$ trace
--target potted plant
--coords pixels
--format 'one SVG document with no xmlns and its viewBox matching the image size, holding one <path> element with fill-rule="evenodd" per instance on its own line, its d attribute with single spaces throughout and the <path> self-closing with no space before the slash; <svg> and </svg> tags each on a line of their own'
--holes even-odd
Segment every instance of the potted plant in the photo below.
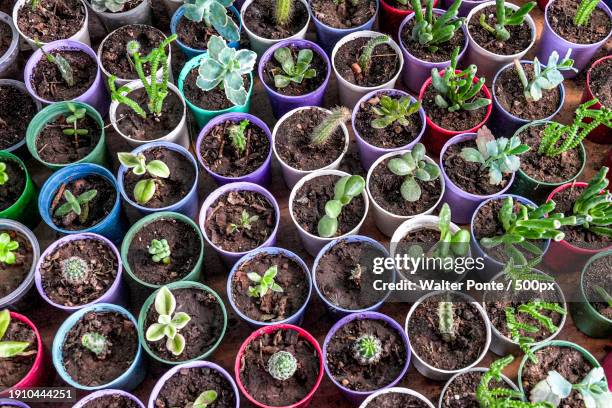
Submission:
<svg viewBox="0 0 612 408">
<path fill-rule="evenodd" d="M 197 162 L 191 153 L 183 147 L 174 143 L 159 141 L 141 145 L 130 153 L 122 152 L 118 153 L 118 158 L 121 165 L 117 174 L 117 178 L 119 189 L 123 198 L 129 205 L 145 215 L 162 211 L 171 211 L 180 213 L 192 218 L 196 215 L 198 206 L 197 183 L 199 171 Z"/>
<path fill-rule="evenodd" d="M 0 150 L 5 150 L 17 154 L 21 154 L 26 143 L 26 130 L 31 120 L 42 107 L 41 103 L 30 95 L 24 83 L 11 79 L 0 79 L 0 117 L 6 125 L 0 129 Z"/>
<path fill-rule="evenodd" d="M 114 388 L 128 391 L 137 387 L 145 377 L 146 372 L 139 339 L 136 319 L 123 307 L 107 303 L 99 303 L 79 310 L 68 317 L 62 324 L 55 335 L 52 348 L 53 364 L 60 377 L 72 387 L 82 390 L 91 391 L 109 388 Z"/>
<path fill-rule="evenodd" d="M 542 60 L 556 50 L 562 55 L 570 49 L 573 50 L 574 65 L 577 71 L 565 73 L 565 77 L 574 77 L 576 73 L 583 70 L 600 48 L 608 39 L 612 33 L 612 13 L 607 5 L 603 1 L 587 0 L 552 0 L 545 6 L 544 25 L 540 40 L 540 46 L 536 55 Z"/>
<path fill-rule="evenodd" d="M 414 12 L 412 8 L 412 4 L 410 0 L 380 0 L 380 22 L 379 24 L 382 32 L 392 36 L 398 42 L 399 27 L 406 17 Z M 434 0 L 432 5 L 435 9 L 438 5 L 438 0 Z"/>
<path fill-rule="evenodd" d="M 235 313 L 252 327 L 256 328 L 283 323 L 300 325 L 309 301 L 312 289 L 312 280 L 309 269 L 302 259 L 293 252 L 281 248 L 271 247 L 255 249 L 244 256 L 232 267 L 227 280 L 227 291 L 229 302 Z"/>
<path fill-rule="evenodd" d="M 258 57 L 261 57 L 268 48 L 279 41 L 286 39 L 304 39 L 306 35 L 307 30 L 310 20 L 310 13 L 306 0 L 246 0 L 241 8 L 241 21 L 245 22 L 244 29 L 247 34 L 252 50 L 256 52 Z"/>
<path fill-rule="evenodd" d="M 369 202 L 365 187 L 365 180 L 360 175 L 353 175 L 337 170 L 318 170 L 304 177 L 293 187 L 289 199 L 289 213 L 304 247 L 309 254 L 316 256 L 323 246 L 336 238 L 358 234 L 359 230 L 367 217 Z"/>
<path fill-rule="evenodd" d="M 410 218 L 421 214 L 426 215 L 432 213 L 440 203 L 444 194 L 445 186 L 444 180 L 440 175 L 440 169 L 434 161 L 425 155 L 425 147 L 418 142 L 409 150 L 404 150 L 387 153 L 375 161 L 368 172 L 366 180 L 366 189 L 374 211 L 374 220 L 379 230 L 390 237 L 401 223 Z"/>
<path fill-rule="evenodd" d="M 149 397 L 148 408 L 154 408 L 160 405 L 171 407 L 185 407 L 192 403 L 194 407 L 200 407 L 205 408 L 211 405 L 221 408 L 240 408 L 240 395 L 234 380 L 226 370 L 214 363 L 205 361 L 195 361 L 188 363 L 184 363 L 171 368 L 157 381 Z"/>
<path fill-rule="evenodd" d="M 605 92 L 605 85 L 612 69 L 612 56 L 607 56 L 595 61 L 591 66 L 587 72 L 587 77 L 581 103 L 584 103 L 593 99 L 597 99 L 597 102 L 590 108 L 596 110 L 605 107 L 612 110 L 612 102 L 610 94 Z M 587 137 L 588 139 L 597 143 L 607 144 L 611 144 L 612 141 L 605 126 L 601 125 L 590 131 Z"/>
<path fill-rule="evenodd" d="M 86 0 L 89 6 L 101 21 L 108 32 L 110 32 L 122 26 L 133 24 L 151 24 L 151 5 L 149 0 Z"/>
<path fill-rule="evenodd" d="M 5 406 L 8 408 L 14 407 L 21 408 L 30 408 L 30 406 L 23 402 L 17 400 L 0 398 L 0 402 L 1 406 Z"/>
<path fill-rule="evenodd" d="M 258 65 L 258 72 L 259 78 L 267 93 L 275 117 L 280 118 L 288 112 L 296 108 L 304 106 L 322 106 L 330 75 L 330 62 L 325 51 L 313 42 L 301 39 L 282 40 L 270 47 L 263 55 Z"/>
<path fill-rule="evenodd" d="M 279 324 L 260 328 L 251 334 L 240 347 L 235 362 L 234 373 L 238 387 L 251 403 L 260 408 L 280 407 L 285 408 L 303 408 L 307 407 L 318 388 L 323 378 L 323 361 L 321 349 L 316 339 L 308 332 L 296 326 L 288 324 Z"/>
<path fill-rule="evenodd" d="M 49 177 L 41 189 L 38 201 L 38 210 L 44 222 L 53 230 L 62 234 L 71 234 L 88 232 L 100 234 L 110 239 L 116 243 L 120 243 L 125 233 L 125 221 L 121 213 L 121 205 L 117 182 L 114 176 L 106 169 L 100 166 L 92 164 L 80 164 L 65 167 Z"/>
<path fill-rule="evenodd" d="M 136 397 L 128 392 L 116 389 L 107 389 L 105 390 L 100 390 L 92 392 L 75 403 L 74 408 L 103 408 L 115 404 L 132 408 L 145 408 L 143 403 Z"/>
<path fill-rule="evenodd" d="M 208 195 L 201 208 L 199 216 L 199 225 L 205 239 L 219 255 L 225 264 L 230 267 L 243 256 L 256 248 L 274 246 L 280 218 L 280 211 L 275 197 L 266 189 L 256 184 L 245 182 L 227 184 L 218 188 Z"/>
<path fill-rule="evenodd" d="M 248 113 L 253 86 L 253 78 L 252 71 L 255 65 L 256 55 L 252 50 L 243 49 L 238 51 L 228 46 L 220 36 L 212 35 L 208 42 L 207 53 L 195 57 L 187 62 L 181 71 L 178 82 L 179 89 L 195 118 L 199 128 L 201 128 L 214 117 L 229 112 L 239 112 Z"/>
<path fill-rule="evenodd" d="M 34 184 L 24 163 L 16 156 L 9 152 L 0 150 L 0 218 L 15 220 L 25 223 L 34 228 L 39 221 L 39 217 L 36 202 L 37 192 Z"/>
<path fill-rule="evenodd" d="M 198 282 L 175 282 L 162 287 L 150 295 L 141 308 L 138 321 L 139 335 L 144 349 L 153 360 L 170 365 L 174 365 L 204 359 L 211 355 L 221 343 L 227 327 L 227 315 L 225 307 L 220 297 L 210 288 Z"/>
<path fill-rule="evenodd" d="M 26 143 L 29 151 L 34 158 L 53 171 L 65 168 L 71 164 L 93 163 L 99 165 L 106 165 L 106 159 L 105 124 L 99 112 L 93 107 L 83 102 L 70 101 L 66 102 L 56 102 L 46 107 L 36 114 L 27 127 L 26 136 Z"/>
<path fill-rule="evenodd" d="M 269 185 L 271 178 L 272 136 L 268 127 L 261 119 L 247 113 L 241 113 L 235 112 L 217 116 L 207 123 L 198 136 L 195 149 L 198 160 L 204 169 L 210 174 L 217 184 L 222 185 L 232 182 L 250 182 L 262 185 Z"/>
<path fill-rule="evenodd" d="M 381 243 L 369 237 L 360 235 L 350 235 L 343 238 L 336 239 L 326 244 L 316 256 L 312 270 L 315 290 L 324 303 L 327 309 L 335 317 L 343 317 L 351 313 L 357 312 L 376 311 L 381 307 L 391 294 L 391 289 L 376 290 L 374 281 L 379 280 L 385 283 L 394 283 L 396 279 L 396 271 L 394 267 L 388 268 L 379 266 L 377 259 L 384 259 L 389 257 L 389 253 Z"/>
<path fill-rule="evenodd" d="M 378 12 L 378 0 L 309 0 L 309 5 L 311 12 L 317 35 L 317 42 L 322 46 L 326 53 L 331 53 L 334 46 L 339 40 L 350 33 L 372 29 Z"/>
<path fill-rule="evenodd" d="M 379 390 L 371 395 L 362 402 L 359 408 L 373 408 L 383 406 L 397 406 L 395 404 L 404 404 L 398 406 L 404 406 L 418 408 L 435 408 L 431 401 L 421 394 L 411 389 L 398 387 L 392 387 Z"/>
<path fill-rule="evenodd" d="M 351 112 L 345 107 L 335 108 L 331 111 L 317 107 L 300 107 L 287 113 L 277 121 L 272 132 L 273 148 L 274 155 L 280 164 L 284 181 L 289 188 L 293 188 L 299 180 L 317 170 L 334 170 L 338 168 L 349 147 L 349 134 L 345 124 L 350 118 Z"/>
<path fill-rule="evenodd" d="M 372 91 L 382 89 L 393 89 L 404 64 L 404 58 L 398 45 L 388 36 L 372 31 L 365 30 L 348 34 L 337 42 L 334 47 L 331 56 L 332 67 L 338 83 L 339 98 L 342 105 L 353 108 L 364 95 Z"/>
<path fill-rule="evenodd" d="M 0 49 L 0 78 L 4 78 L 12 76 L 18 71 L 18 67 L 17 58 L 19 54 L 19 34 L 12 21 L 11 17 L 4 12 L 0 12 L 0 31 L 5 39 L 5 41 Z"/>
<path fill-rule="evenodd" d="M 457 408 L 463 406 L 475 406 L 479 403 L 478 398 L 477 390 L 483 378 L 492 369 L 483 367 L 474 367 L 458 373 L 452 376 L 445 384 L 439 397 L 438 408 Z M 518 388 L 509 378 L 504 375 L 501 372 L 497 373 L 499 380 L 492 378 L 492 380 L 497 389 L 504 389 L 518 392 Z M 486 376 L 485 381 L 489 378 Z"/>
</svg>

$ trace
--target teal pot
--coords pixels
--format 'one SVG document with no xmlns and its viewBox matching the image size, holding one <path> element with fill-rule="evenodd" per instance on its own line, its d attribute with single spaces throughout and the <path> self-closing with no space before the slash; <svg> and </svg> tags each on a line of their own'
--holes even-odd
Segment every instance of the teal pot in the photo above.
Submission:
<svg viewBox="0 0 612 408">
<path fill-rule="evenodd" d="M 6 151 L 0 151 L 0 162 L 5 162 L 9 161 L 21 168 L 25 177 L 25 183 L 23 191 L 17 200 L 11 205 L 3 210 L 0 210 L 0 219 L 10 219 L 22 222 L 32 228 L 36 227 L 40 220 L 36 203 L 37 201 L 37 190 L 23 161 L 16 156 Z M 11 183 L 10 179 L 7 183 Z"/>
</svg>

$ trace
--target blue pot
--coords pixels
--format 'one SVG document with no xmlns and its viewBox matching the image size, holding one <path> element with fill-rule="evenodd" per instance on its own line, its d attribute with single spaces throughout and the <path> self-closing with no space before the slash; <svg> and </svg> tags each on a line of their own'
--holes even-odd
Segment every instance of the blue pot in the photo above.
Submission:
<svg viewBox="0 0 612 408">
<path fill-rule="evenodd" d="M 125 235 L 126 227 L 125 221 L 121 213 L 120 197 L 117 181 L 111 172 L 100 165 L 87 163 L 69 165 L 59 170 L 50 176 L 42 187 L 39 195 L 38 204 L 39 211 L 43 220 L 50 228 L 59 233 L 64 235 L 84 233 L 94 233 L 99 234 L 111 240 L 114 244 L 119 244 Z M 111 211 L 104 219 L 97 224 L 89 228 L 73 231 L 60 228 L 53 223 L 50 211 L 51 204 L 58 190 L 62 184 L 84 177 L 90 175 L 98 175 L 103 177 L 108 180 L 115 189 L 116 193 L 115 202 Z"/>
<path fill-rule="evenodd" d="M 69 331 L 87 312 L 116 312 L 125 316 L 133 323 L 136 331 L 138 330 L 138 323 L 131 313 L 122 307 L 115 305 L 106 303 L 102 303 L 87 307 L 76 312 L 69 316 L 59 328 L 54 338 L 52 346 L 52 353 L 53 365 L 60 376 L 69 386 L 83 390 L 92 391 L 110 388 L 128 391 L 135 389 L 143 380 L 146 374 L 145 360 L 142 355 L 142 349 L 140 341 L 137 335 L 138 347 L 134 360 L 128 369 L 121 375 L 109 383 L 93 387 L 79 384 L 71 378 L 65 370 L 63 365 L 62 346 Z"/>
<path fill-rule="evenodd" d="M 131 199 L 125 191 L 123 182 L 125 173 L 129 170 L 125 166 L 121 165 L 117 173 L 118 188 L 124 200 L 131 206 L 140 212 L 143 216 L 158 212 L 166 211 L 177 212 L 185 215 L 193 219 L 196 215 L 198 210 L 198 198 L 197 194 L 198 174 L 199 174 L 198 165 L 195 159 L 189 151 L 180 145 L 173 143 L 160 141 L 145 144 L 134 149 L 131 153 L 135 155 L 155 147 L 162 147 L 182 154 L 193 166 L 195 170 L 195 180 L 187 195 L 177 202 L 169 206 L 158 208 L 149 208 L 141 205 Z"/>
<path fill-rule="evenodd" d="M 313 284 L 308 266 L 299 256 L 289 250 L 277 247 L 262 247 L 254 250 L 245 255 L 236 262 L 232 268 L 227 279 L 226 292 L 228 296 L 229 302 L 232 308 L 237 315 L 245 321 L 255 330 L 262 327 L 280 324 L 287 324 L 300 325 L 302 321 L 304 313 L 310 300 Z M 252 259 L 261 253 L 266 254 L 275 255 L 280 254 L 293 260 L 301 266 L 306 276 L 309 288 L 307 296 L 303 305 L 291 316 L 284 320 L 269 322 L 263 322 L 252 319 L 245 315 L 236 305 L 232 296 L 232 283 L 233 277 L 240 266 L 244 263 Z"/>
</svg>

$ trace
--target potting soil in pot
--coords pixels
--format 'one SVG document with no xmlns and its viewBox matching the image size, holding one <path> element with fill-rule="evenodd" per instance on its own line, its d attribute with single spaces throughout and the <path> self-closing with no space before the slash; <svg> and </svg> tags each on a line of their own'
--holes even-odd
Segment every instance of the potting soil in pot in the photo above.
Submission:
<svg viewBox="0 0 612 408">
<path fill-rule="evenodd" d="M 4 55 L 8 50 L 12 41 L 12 31 L 11 26 L 4 22 L 5 21 L 0 21 L 0 57 L 4 56 Z"/>
<path fill-rule="evenodd" d="M 415 23 L 415 18 L 411 18 L 404 26 L 402 31 L 400 34 L 400 40 L 411 55 L 421 60 L 437 63 L 446 61 L 450 61 L 453 50 L 457 47 L 463 48 L 466 40 L 462 27 L 456 30 L 453 37 L 450 40 L 438 45 L 438 49 L 434 52 L 431 51 L 427 45 L 422 45 L 417 41 L 412 41 L 412 33 Z"/>
<path fill-rule="evenodd" d="M 486 18 L 486 22 L 493 28 L 497 24 L 496 11 L 496 5 L 490 5 L 480 10 L 473 15 L 468 24 L 468 29 L 473 40 L 480 46 L 488 51 L 498 55 L 511 55 L 519 53 L 526 49 L 531 44 L 531 30 L 526 20 L 519 25 L 505 25 L 505 28 L 508 32 L 510 36 L 507 41 L 498 41 L 495 34 L 484 29 L 480 23 L 480 19 L 483 14 Z"/>
<path fill-rule="evenodd" d="M 395 76 L 399 69 L 400 63 L 400 59 L 395 50 L 388 44 L 380 44 L 375 47 L 372 54 L 371 65 L 369 72 L 363 72 L 359 66 L 358 61 L 362 51 L 366 45 L 373 37 L 358 37 L 343 44 L 338 48 L 333 62 L 337 72 L 347 81 L 358 86 L 365 87 L 373 87 L 382 85 L 388 82 Z"/>
<path fill-rule="evenodd" d="M 88 131 L 83 135 L 67 135 L 62 132 L 67 129 L 74 129 L 74 124 L 67 123 L 67 117 L 71 115 L 68 113 L 57 116 L 54 120 L 47 123 L 40 131 L 36 138 L 35 144 L 37 153 L 42 161 L 54 164 L 68 164 L 76 162 L 83 159 L 93 151 L 99 142 L 101 135 L 101 130 L 97 121 L 92 117 L 88 115 L 81 119 L 77 119 L 77 128 Z"/>
<path fill-rule="evenodd" d="M 610 255 L 601 257 L 590 263 L 584 274 L 582 282 L 586 296 L 590 303 L 601 315 L 610 320 L 612 320 L 612 307 L 602 299 L 601 295 L 596 292 L 596 286 L 600 286 L 608 293 L 612 293 L 612 255 Z"/>
<path fill-rule="evenodd" d="M 55 50 L 48 53 L 50 55 L 63 57 L 69 64 L 72 70 L 74 84 L 69 84 L 62 76 L 56 64 L 48 60 L 46 56 L 43 56 L 34 67 L 30 78 L 30 82 L 37 95 L 41 98 L 50 101 L 62 101 L 75 99 L 83 94 L 90 88 L 96 77 L 98 70 L 97 61 L 88 54 L 80 50 L 65 49 Z"/>
<path fill-rule="evenodd" d="M 438 93 L 431 84 L 425 90 L 422 101 L 422 105 L 431 122 L 444 129 L 452 131 L 466 131 L 475 127 L 485 119 L 487 112 L 487 107 L 483 107 L 475 110 L 465 110 L 461 109 L 451 112 L 444 108 L 440 107 L 435 103 L 435 99 Z M 482 88 L 473 100 L 486 97 Z"/>
<path fill-rule="evenodd" d="M 108 407 L 117 408 L 140 408 L 135 401 L 125 396 L 117 394 L 113 394 L 111 395 L 105 395 L 94 399 L 86 403 L 82 408 L 110 408 Z"/>
<path fill-rule="evenodd" d="M 9 84 L 0 84 L 0 149 L 4 150 L 20 142 L 25 138 L 26 130 L 31 120 L 35 115 L 37 111 L 36 105 L 27 92 L 22 91 L 18 88 Z"/>
<path fill-rule="evenodd" d="M 14 205 L 23 193 L 26 186 L 26 173 L 24 168 L 18 162 L 11 159 L 6 159 L 0 158 L 0 163 L 2 163 L 6 166 L 4 172 L 8 177 L 7 181 L 0 185 L 0 211 L 3 211 Z"/>
<path fill-rule="evenodd" d="M 258 36 L 267 39 L 273 39 L 277 40 L 289 37 L 297 33 L 304 27 L 308 20 L 308 11 L 304 4 L 300 1 L 293 1 L 293 10 L 289 23 L 284 27 L 277 25 L 274 16 L 275 4 L 275 0 L 256 0 L 249 4 L 244 14 L 244 23 L 248 28 L 252 32 Z"/>
<path fill-rule="evenodd" d="M 25 377 L 31 369 L 35 361 L 38 345 L 35 333 L 27 324 L 19 321 L 15 318 L 12 318 L 8 327 L 2 339 L 3 342 L 8 341 L 26 341 L 30 343 L 26 349 L 19 355 L 8 358 L 0 358 L 0 391 L 11 387 L 15 385 Z"/>
<path fill-rule="evenodd" d="M 287 86 L 281 88 L 275 87 L 274 77 L 277 75 L 286 75 L 282 68 L 281 64 L 272 56 L 267 62 L 263 71 L 263 78 L 265 82 L 270 88 L 283 95 L 292 96 L 298 96 L 307 94 L 312 92 L 319 88 L 325 80 L 328 68 L 326 62 L 319 54 L 316 50 L 312 50 L 312 59 L 309 65 L 309 69 L 315 69 L 316 75 L 312 78 L 305 78 L 299 83 L 291 81 Z M 290 51 L 292 60 L 297 63 L 298 57 L 298 53 L 303 49 L 291 45 L 287 47 Z"/>
<path fill-rule="evenodd" d="M 379 395 L 374 398 L 367 404 L 366 408 L 395 408 L 399 407 L 414 408 L 427 408 L 430 406 L 419 398 L 410 394 L 395 392 L 387 392 Z"/>
<path fill-rule="evenodd" d="M 450 384 L 442 397 L 440 408 L 479 408 L 480 405 L 476 397 L 476 390 L 484 373 L 480 371 L 468 371 L 457 376 Z M 511 388 L 505 382 L 492 379 L 488 387 L 498 389 L 507 389 Z"/>
<path fill-rule="evenodd" d="M 376 2 L 375 0 L 352 1 L 348 0 L 337 1 L 331 0 L 310 0 L 310 6 L 315 17 L 320 21 L 327 26 L 338 29 L 348 29 L 354 27 L 358 27 L 368 22 L 377 11 Z"/>
<path fill-rule="evenodd" d="M 236 396 L 230 382 L 222 375 L 217 371 L 208 367 L 193 367 L 191 368 L 182 368 L 165 382 L 160 391 L 155 401 L 155 407 L 188 407 L 189 403 L 193 403 L 203 391 L 213 390 L 218 394 L 213 406 L 216 408 L 236 408 Z"/>
<path fill-rule="evenodd" d="M 609 34 L 612 27 L 612 22 L 606 12 L 601 8 L 596 7 L 591 14 L 587 22 L 582 26 L 578 26 L 573 23 L 576 12 L 580 3 L 580 0 L 555 0 L 548 8 L 548 21 L 553 31 L 569 42 L 581 44 L 591 44 L 596 43 L 602 40 Z"/>
<path fill-rule="evenodd" d="M 608 108 L 612 108 L 612 83 L 610 79 L 612 76 L 612 58 L 608 58 L 595 66 L 591 69 L 589 77 L 590 80 L 589 85 L 594 96 L 598 98 L 600 103 Z"/>
<path fill-rule="evenodd" d="M 28 237 L 20 232 L 14 230 L 0 229 L 0 234 L 8 234 L 11 241 L 17 242 L 19 246 L 16 250 L 11 251 L 15 256 L 15 262 L 11 264 L 0 262 L 0 299 L 12 293 L 24 280 L 30 271 L 33 261 L 33 249 Z"/>
<path fill-rule="evenodd" d="M 209 27 L 204 20 L 198 22 L 190 20 L 183 15 L 178 22 L 176 29 L 176 33 L 180 42 L 191 48 L 199 50 L 207 50 L 208 41 L 210 37 L 219 34 L 212 26 Z M 232 11 L 228 9 L 227 12 L 227 16 L 239 27 L 240 23 Z"/>
<path fill-rule="evenodd" d="M 80 0 L 39 0 L 37 7 L 32 7 L 31 2 L 26 2 L 19 10 L 17 16 L 17 24 L 22 33 L 33 40 L 37 39 L 42 42 L 49 42 L 61 39 L 70 38 L 82 28 L 85 20 L 85 7 Z"/>
<path fill-rule="evenodd" d="M 197 85 L 199 64 L 188 73 L 183 84 L 183 92 L 187 100 L 200 108 L 212 111 L 222 110 L 231 108 L 235 104 L 227 98 L 224 90 L 217 86 L 217 87 L 209 91 L 205 91 Z M 242 81 L 245 89 L 249 89 L 251 82 L 248 75 L 242 75 Z"/>
</svg>

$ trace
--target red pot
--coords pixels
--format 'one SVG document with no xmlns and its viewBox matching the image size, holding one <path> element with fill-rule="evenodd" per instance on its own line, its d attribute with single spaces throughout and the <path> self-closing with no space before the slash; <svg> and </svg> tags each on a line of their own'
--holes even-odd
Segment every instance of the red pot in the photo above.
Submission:
<svg viewBox="0 0 612 408">
<path fill-rule="evenodd" d="M 379 26 L 381 31 L 392 36 L 397 42 L 399 35 L 399 27 L 403 20 L 409 15 L 413 13 L 413 9 L 399 9 L 394 7 L 389 3 L 384 0 L 380 0 L 380 17 Z M 433 4 L 433 8 L 437 8 L 438 0 L 434 0 Z M 409 2 L 407 6 L 411 6 Z"/>
<path fill-rule="evenodd" d="M 589 133 L 588 137 L 586 138 L 596 143 L 605 144 L 612 144 L 612 130 L 604 125 L 600 125 Z M 582 103 L 589 101 L 595 98 L 590 87 L 590 75 L 592 68 L 601 63 L 605 60 L 612 59 L 612 54 L 599 59 L 593 63 L 587 72 L 586 83 L 582 97 L 581 102 Z M 603 105 L 598 102 L 589 109 L 600 109 Z M 589 122 L 592 120 L 588 118 L 584 122 Z"/>
<path fill-rule="evenodd" d="M 608 153 L 606 158 L 604 160 L 604 166 L 609 167 L 607 168 L 612 168 L 612 149 L 610 149 Z M 612 172 L 608 172 L 607 177 L 611 184 L 612 184 Z"/>
<path fill-rule="evenodd" d="M 493 105 L 492 103 L 487 106 L 487 112 L 485 118 L 477 125 L 471 129 L 458 131 L 453 131 L 445 129 L 432 122 L 426 112 L 426 121 L 427 125 L 425 135 L 422 139 L 427 148 L 427 152 L 433 155 L 439 155 L 440 151 L 446 142 L 456 135 L 466 133 L 474 133 L 485 124 L 491 115 Z M 422 101 L 425 92 L 432 80 L 431 75 L 428 80 L 422 85 L 419 95 L 419 100 Z M 491 99 L 491 94 L 485 84 L 482 89 L 482 90 L 487 98 Z M 474 83 L 478 82 L 478 77 L 474 77 L 473 81 Z M 444 75 L 444 71 L 440 71 L 440 75 Z M 455 71 L 458 73 L 461 71 Z"/>
<path fill-rule="evenodd" d="M 260 328 L 251 334 L 243 343 L 238 351 L 235 363 L 235 376 L 238 387 L 246 398 L 254 405 L 261 408 L 304 408 L 309 405 L 322 380 L 324 370 L 323 365 L 322 350 L 315 338 L 310 333 L 299 327 L 289 324 L 277 324 Z M 292 405 L 283 407 L 271 407 L 255 400 L 247 391 L 241 381 L 240 374 L 242 366 L 242 360 L 246 347 L 253 341 L 264 334 L 274 333 L 279 330 L 289 330 L 297 331 L 299 336 L 309 341 L 314 347 L 319 357 L 319 374 L 316 382 L 313 388 L 307 396 L 302 400 Z"/>
<path fill-rule="evenodd" d="M 602 363 L 602 366 L 604 370 L 607 379 L 608 387 L 609 390 L 612 391 L 612 352 L 609 352 L 604 359 Z"/>
<path fill-rule="evenodd" d="M 546 6 L 550 0 L 537 0 L 538 7 L 543 11 L 545 10 Z"/>
</svg>

